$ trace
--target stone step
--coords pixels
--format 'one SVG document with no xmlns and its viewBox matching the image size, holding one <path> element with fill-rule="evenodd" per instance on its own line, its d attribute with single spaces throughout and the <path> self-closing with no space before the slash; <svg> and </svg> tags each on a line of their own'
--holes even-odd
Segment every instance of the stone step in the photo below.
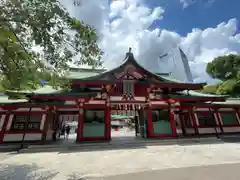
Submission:
<svg viewBox="0 0 240 180">
<path fill-rule="evenodd" d="M 20 144 L 12 145 L 5 144 L 1 144 L 0 147 L 0 152 L 7 152 L 12 151 L 16 151 L 20 149 Z"/>
<path fill-rule="evenodd" d="M 128 141 L 119 142 L 115 141 L 96 143 L 85 143 L 79 144 L 81 143 L 63 144 L 43 145 L 34 145 L 30 146 L 27 148 L 22 149 L 18 152 L 24 153 L 37 152 L 44 152 L 59 151 L 64 150 L 62 151 L 73 150 L 77 150 L 82 151 L 87 150 L 108 149 L 114 149 L 135 148 L 139 147 L 139 148 L 148 146 L 167 145 L 185 145 L 189 144 L 206 143 L 220 143 L 224 142 L 220 140 L 215 137 L 207 137 L 209 138 L 205 138 L 177 139 L 166 139 L 162 140 L 150 139 L 146 140 L 146 139 L 142 140 Z"/>
</svg>

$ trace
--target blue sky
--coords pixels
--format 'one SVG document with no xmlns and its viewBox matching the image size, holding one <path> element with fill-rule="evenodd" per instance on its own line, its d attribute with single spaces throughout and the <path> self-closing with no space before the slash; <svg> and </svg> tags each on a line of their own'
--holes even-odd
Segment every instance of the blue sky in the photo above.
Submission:
<svg viewBox="0 0 240 180">
<path fill-rule="evenodd" d="M 197 28 L 204 29 L 210 27 L 214 27 L 223 21 L 227 21 L 232 18 L 236 18 L 240 22 L 240 15 L 239 10 L 240 4 L 240 0 L 215 0 L 212 4 L 206 3 L 210 0 L 195 0 L 196 2 L 186 8 L 183 7 L 179 0 L 145 0 L 145 4 L 149 7 L 153 7 L 160 6 L 164 8 L 165 10 L 162 20 L 157 21 L 152 25 L 152 29 L 158 27 L 174 31 L 182 35 L 186 35 L 189 31 L 190 33 L 193 28 Z"/>
<path fill-rule="evenodd" d="M 240 21 L 240 15 L 239 10 L 240 4 L 240 0 L 113 0 L 81 0 L 85 2 L 82 7 L 75 7 L 64 0 L 62 1 L 66 2 L 70 12 L 77 18 L 94 27 L 97 31 L 100 38 L 98 42 L 101 48 L 105 53 L 103 59 L 105 68 L 113 68 L 119 65 L 129 47 L 132 47 L 135 57 L 141 65 L 154 72 L 172 72 L 173 78 L 184 80 L 184 70 L 180 65 L 182 64 L 179 55 L 178 49 L 173 47 L 180 46 L 187 55 L 193 76 L 196 82 L 205 82 L 212 83 L 212 79 L 205 73 L 206 64 L 217 57 L 232 53 L 240 53 L 240 28 L 238 21 Z M 159 63 L 159 55 L 172 50 L 165 62 Z M 174 67 L 172 61 L 173 57 L 177 59 L 178 65 Z M 183 2 L 196 2 L 188 6 L 183 7 Z M 233 33 L 238 26 L 239 28 L 239 33 Z M 192 31 L 193 27 L 201 29 L 197 31 Z M 160 33 L 159 29 L 166 29 Z M 165 11 L 162 15 L 162 7 Z"/>
</svg>

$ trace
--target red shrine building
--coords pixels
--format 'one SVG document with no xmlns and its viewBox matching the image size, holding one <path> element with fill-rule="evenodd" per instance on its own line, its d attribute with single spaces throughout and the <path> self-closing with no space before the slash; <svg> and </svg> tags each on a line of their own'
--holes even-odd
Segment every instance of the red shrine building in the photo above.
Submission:
<svg viewBox="0 0 240 180">
<path fill-rule="evenodd" d="M 0 143 L 18 142 L 27 141 L 39 141 L 44 142 L 50 140 L 56 140 L 62 121 L 72 119 L 76 120 L 77 124 L 77 133 L 76 142 L 95 141 L 111 141 L 111 116 L 122 114 L 132 116 L 137 118 L 137 128 L 142 138 L 154 138 L 158 139 L 167 138 L 179 138 L 187 136 L 198 136 L 227 134 L 240 132 L 240 104 L 229 100 L 225 97 L 221 96 L 207 95 L 198 92 L 205 84 L 188 83 L 177 81 L 171 78 L 170 74 L 162 73 L 154 73 L 147 70 L 138 64 L 130 50 L 126 55 L 125 60 L 117 67 L 111 70 L 107 71 L 100 69 L 86 69 L 72 68 L 68 77 L 71 81 L 71 91 L 55 90 L 49 86 L 45 86 L 32 92 L 10 92 L 0 96 Z M 25 99 L 12 100 L 10 98 L 19 95 L 26 97 Z"/>
</svg>

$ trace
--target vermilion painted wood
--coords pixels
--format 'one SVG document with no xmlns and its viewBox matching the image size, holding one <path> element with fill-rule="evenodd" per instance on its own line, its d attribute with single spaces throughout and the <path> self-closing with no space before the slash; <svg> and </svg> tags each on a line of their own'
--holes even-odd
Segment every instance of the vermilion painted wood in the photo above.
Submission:
<svg viewBox="0 0 240 180">
<path fill-rule="evenodd" d="M 110 105 L 106 105 L 105 113 L 106 123 L 105 121 L 106 127 L 105 125 L 106 128 L 105 129 L 106 135 L 105 136 L 107 140 L 111 140 L 111 112 Z"/>
<path fill-rule="evenodd" d="M 148 137 L 153 137 L 154 135 L 153 131 L 154 132 L 153 128 L 152 115 L 152 110 L 150 106 L 148 106 L 146 110 L 147 110 L 147 119 L 148 117 L 147 121 L 148 131 L 147 130 L 148 134 Z"/>
</svg>

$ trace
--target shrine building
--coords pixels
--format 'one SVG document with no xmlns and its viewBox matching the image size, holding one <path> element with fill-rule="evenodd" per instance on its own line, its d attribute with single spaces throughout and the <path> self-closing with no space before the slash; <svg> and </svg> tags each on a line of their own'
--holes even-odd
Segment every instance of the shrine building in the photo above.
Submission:
<svg viewBox="0 0 240 180">
<path fill-rule="evenodd" d="M 0 143 L 18 142 L 27 141 L 38 141 L 42 142 L 56 140 L 62 121 L 70 120 L 76 120 L 77 124 L 77 133 L 76 142 L 95 141 L 111 141 L 111 116 L 118 115 L 132 116 L 137 118 L 139 133 L 142 138 L 154 138 L 158 139 L 167 138 L 179 138 L 189 136 L 217 135 L 226 134 L 240 133 L 240 104 L 233 100 L 228 100 L 226 96 L 209 95 L 197 92 L 206 84 L 200 83 L 187 83 L 172 79 L 170 74 L 166 73 L 153 73 L 141 66 L 134 58 L 133 54 L 130 50 L 126 55 L 125 60 L 117 67 L 108 71 L 100 69 L 71 68 L 68 77 L 71 83 L 71 91 L 57 90 L 47 85 L 32 92 L 9 91 L 0 96 Z M 12 99 L 9 97 L 19 96 L 27 97 L 24 99 Z"/>
</svg>

